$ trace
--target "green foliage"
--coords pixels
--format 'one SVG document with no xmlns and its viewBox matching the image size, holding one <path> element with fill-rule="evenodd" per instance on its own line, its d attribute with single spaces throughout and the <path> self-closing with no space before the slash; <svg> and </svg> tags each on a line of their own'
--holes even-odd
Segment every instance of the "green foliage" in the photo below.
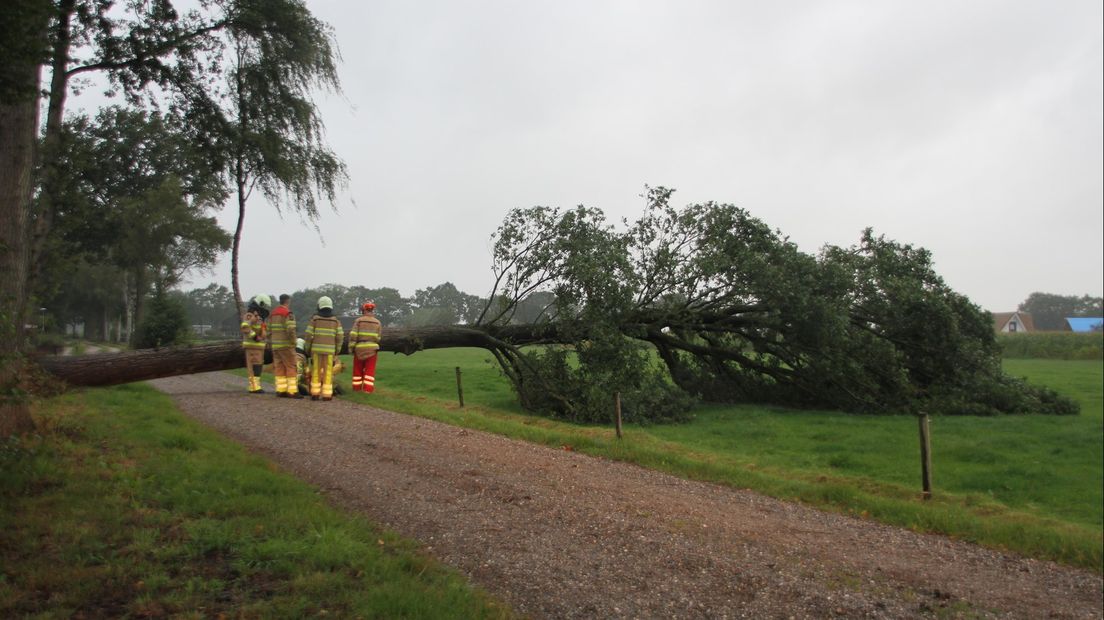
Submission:
<svg viewBox="0 0 1104 620">
<path fill-rule="evenodd" d="M 642 423 L 686 421 L 695 399 L 677 388 L 655 363 L 649 348 L 630 342 L 622 344 L 611 338 L 589 341 L 582 344 L 578 352 L 562 347 L 531 348 L 522 352 L 517 394 L 519 401 L 526 409 L 556 418 L 582 423 L 605 424 L 613 419 L 616 393 L 620 394 L 623 421 Z"/>
<path fill-rule="evenodd" d="M 411 325 L 452 325 L 460 323 L 469 324 L 474 323 L 478 318 L 485 305 L 485 301 L 477 296 L 461 292 L 450 282 L 446 282 L 440 285 L 417 290 L 414 295 L 411 305 L 415 308 L 415 317 L 422 311 L 417 323 L 411 323 Z M 433 322 L 424 322 L 431 317 Z"/>
<path fill-rule="evenodd" d="M 1045 333 L 1035 332 L 1033 333 L 997 334 L 997 340 L 1004 358 L 1029 359 L 1099 360 L 1104 359 L 1104 335 L 1097 333 L 1075 333 L 1069 332 Z"/>
<path fill-rule="evenodd" d="M 237 336 L 238 320 L 238 313 L 236 309 L 232 292 L 223 285 L 212 283 L 205 288 L 173 293 L 184 307 L 190 323 L 198 325 L 208 325 L 217 331 L 222 322 L 229 317 L 233 317 L 233 334 Z"/>
<path fill-rule="evenodd" d="M 146 315 L 136 328 L 134 342 L 135 348 L 158 348 L 187 342 L 190 336 L 189 321 L 182 303 L 177 299 L 164 293 L 160 288 L 152 298 Z"/>
<path fill-rule="evenodd" d="M 1064 319 L 1070 317 L 1097 317 L 1104 316 L 1104 298 L 1085 295 L 1078 297 L 1072 295 L 1068 296 L 1038 292 L 1032 292 L 1027 299 L 1018 306 L 1018 310 L 1031 314 L 1034 325 L 1037 330 L 1045 330 L 1058 331 L 1068 329 Z"/>
<path fill-rule="evenodd" d="M 59 171 L 53 195 L 58 218 L 49 235 L 49 252 L 40 267 L 44 277 L 36 279 L 37 293 L 55 316 L 101 326 L 104 321 L 123 312 L 119 301 L 128 296 L 137 322 L 144 318 L 143 300 L 152 287 L 171 288 L 190 270 L 208 268 L 229 245 L 229 236 L 208 213 L 226 196 L 217 172 L 200 163 L 197 152 L 181 132 L 177 120 L 157 114 L 112 107 L 102 110 L 94 121 L 82 116 L 67 122 L 58 151 Z"/>
<path fill-rule="evenodd" d="M 20 2 L 8 3 L 0 13 L 0 58 L 5 59 L 0 67 L 0 102 L 5 104 L 29 100 L 38 95 L 34 84 L 28 84 L 18 71 L 17 67 L 42 64 L 49 57 L 47 43 L 43 27 L 49 20 L 53 8 L 50 0 L 25 0 Z"/>
<path fill-rule="evenodd" d="M 511 323 L 531 295 L 550 295 L 548 320 L 558 342 L 571 345 L 578 354 L 578 369 L 571 368 L 555 355 L 523 356 L 507 342 L 497 345 L 497 357 L 526 403 L 571 419 L 598 419 L 601 399 L 588 396 L 587 384 L 609 393 L 619 388 L 628 394 L 645 385 L 666 386 L 668 381 L 656 381 L 652 365 L 634 362 L 633 347 L 645 342 L 654 347 L 682 396 L 700 396 L 709 401 L 771 403 L 875 413 L 921 409 L 942 413 L 1075 413 L 1077 405 L 1054 394 L 1023 386 L 1002 376 L 999 353 L 989 315 L 947 286 L 935 271 L 930 252 L 864 231 L 859 244 L 848 248 L 826 246 L 817 257 L 803 253 L 782 234 L 734 205 L 709 202 L 676 209 L 669 205 L 671 189 L 649 189 L 646 214 L 621 233 L 606 223 L 601 210 L 582 207 L 566 211 L 541 207 L 512 211 L 494 235 L 494 302 L 479 321 L 490 328 Z M 692 400 L 656 387 L 660 417 Z M 546 398 L 536 398 L 536 389 L 550 390 Z"/>
</svg>

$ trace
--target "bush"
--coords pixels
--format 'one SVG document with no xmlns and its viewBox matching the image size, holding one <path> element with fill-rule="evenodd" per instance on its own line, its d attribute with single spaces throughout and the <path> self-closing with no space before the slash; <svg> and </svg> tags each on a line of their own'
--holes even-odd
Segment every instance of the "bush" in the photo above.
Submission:
<svg viewBox="0 0 1104 620">
<path fill-rule="evenodd" d="M 631 345 L 627 339 L 614 344 L 595 342 L 587 344 L 582 352 L 556 347 L 532 349 L 522 354 L 523 360 L 518 366 L 522 380 L 514 384 L 522 407 L 550 417 L 583 423 L 609 423 L 614 416 L 614 393 L 620 391 L 622 416 L 625 422 L 642 423 L 679 422 L 688 420 L 696 399 L 678 388 L 671 382 L 664 369 L 656 365 L 647 348 Z M 607 358 L 595 363 L 594 357 Z"/>
<path fill-rule="evenodd" d="M 135 330 L 134 348 L 155 348 L 186 343 L 189 339 L 189 323 L 186 312 L 182 304 L 178 301 L 165 295 L 162 291 L 158 291 L 152 299 L 149 305 L 145 316 Z"/>
<path fill-rule="evenodd" d="M 1104 360 L 1104 334 L 1099 332 L 1087 333 L 1059 332 L 1043 333 L 1003 334 L 998 335 L 997 340 L 1004 358 L 1021 359 L 1103 360 Z"/>
</svg>

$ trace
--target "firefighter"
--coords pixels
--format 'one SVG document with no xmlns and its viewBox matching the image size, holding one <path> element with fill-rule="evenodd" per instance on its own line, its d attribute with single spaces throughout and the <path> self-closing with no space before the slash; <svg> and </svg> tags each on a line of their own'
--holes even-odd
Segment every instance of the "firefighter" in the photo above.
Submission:
<svg viewBox="0 0 1104 620">
<path fill-rule="evenodd" d="M 267 328 L 265 320 L 268 316 L 271 305 L 271 300 L 268 295 L 259 294 L 251 299 L 240 325 L 249 380 L 249 393 L 254 394 L 264 393 L 261 384 L 261 380 L 266 344 L 266 332 Z"/>
<path fill-rule="evenodd" d="M 311 368 L 310 391 L 312 400 L 330 401 L 333 397 L 334 360 L 343 342 L 344 333 L 340 322 L 333 314 L 333 301 L 327 296 L 321 296 L 318 301 L 316 314 L 312 317 L 304 336 L 306 354 L 311 358 Z"/>
<path fill-rule="evenodd" d="M 304 338 L 297 338 L 295 350 L 296 368 L 296 385 L 298 394 L 305 396 L 309 394 L 309 387 L 310 375 L 309 362 L 305 350 L 306 345 Z"/>
<path fill-rule="evenodd" d="M 349 336 L 349 349 L 353 356 L 353 368 L 352 387 L 353 391 L 362 391 L 371 394 L 374 390 L 374 376 L 380 343 L 381 333 L 381 324 L 374 314 L 375 306 L 374 302 L 368 301 L 361 306 L 362 316 L 358 317 L 351 329 Z"/>
<path fill-rule="evenodd" d="M 268 322 L 268 329 L 272 350 L 274 371 L 277 397 L 302 398 L 297 390 L 296 375 L 296 363 L 294 347 L 296 342 L 296 323 L 294 315 L 290 309 L 290 295 L 282 294 L 279 298 L 280 305 L 271 312 Z"/>
</svg>

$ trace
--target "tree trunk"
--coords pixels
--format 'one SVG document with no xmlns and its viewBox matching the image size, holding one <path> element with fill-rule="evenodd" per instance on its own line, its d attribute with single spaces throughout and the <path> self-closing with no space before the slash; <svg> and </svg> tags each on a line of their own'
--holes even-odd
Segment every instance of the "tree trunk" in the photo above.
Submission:
<svg viewBox="0 0 1104 620">
<path fill-rule="evenodd" d="M 74 386 L 106 386 L 163 377 L 240 368 L 245 365 L 241 343 L 237 340 L 193 346 L 138 350 L 119 353 L 64 357 L 41 357 L 36 360 L 43 369 Z M 477 347 L 490 349 L 496 346 L 496 342 L 504 340 L 516 345 L 546 343 L 550 341 L 550 334 L 530 326 L 512 326 L 491 331 L 467 327 L 386 328 L 381 341 L 380 351 L 410 354 L 427 349 L 459 347 Z M 266 351 L 266 363 L 271 361 L 271 351 Z M 342 346 L 341 353 L 347 353 L 347 340 Z"/>
<path fill-rule="evenodd" d="M 243 181 L 238 180 L 238 217 L 232 245 L 231 268 L 231 276 L 234 299 L 238 315 L 242 316 L 245 309 L 239 283 L 239 255 L 242 236 L 246 201 Z M 237 167 L 239 175 L 241 173 L 241 165 L 240 160 Z"/>
<path fill-rule="evenodd" d="M 36 202 L 31 205 L 35 210 L 34 225 L 29 252 L 29 267 L 26 274 L 28 291 L 33 289 L 33 281 L 41 275 L 42 259 L 53 223 L 55 212 L 55 196 L 59 183 L 58 157 L 62 135 L 65 104 L 68 92 L 68 70 L 71 41 L 71 19 L 75 9 L 75 0 L 60 0 L 56 8 L 51 55 L 51 75 L 45 131 L 39 156 L 39 194 Z"/>
<path fill-rule="evenodd" d="M 40 78 L 40 66 L 32 60 L 15 61 L 5 58 L 6 70 L 13 82 L 28 89 L 25 95 L 0 101 L 0 224 L 0 304 L 0 438 L 31 431 L 35 428 L 26 401 L 18 396 L 23 360 L 25 315 L 29 297 L 27 283 L 30 268 L 30 228 L 32 224 L 30 213 L 36 138 L 38 126 L 37 91 Z M 11 31 L 3 36 L 18 34 Z M 45 35 L 45 22 L 42 26 Z"/>
</svg>

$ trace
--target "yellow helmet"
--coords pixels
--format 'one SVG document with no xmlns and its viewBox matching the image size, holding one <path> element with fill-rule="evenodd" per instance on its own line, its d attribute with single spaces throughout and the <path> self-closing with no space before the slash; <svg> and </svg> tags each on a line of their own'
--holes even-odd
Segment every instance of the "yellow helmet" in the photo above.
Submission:
<svg viewBox="0 0 1104 620">
<path fill-rule="evenodd" d="M 333 303 L 332 299 L 328 296 L 321 296 L 318 301 L 317 305 L 318 309 L 333 309 Z"/>
</svg>

